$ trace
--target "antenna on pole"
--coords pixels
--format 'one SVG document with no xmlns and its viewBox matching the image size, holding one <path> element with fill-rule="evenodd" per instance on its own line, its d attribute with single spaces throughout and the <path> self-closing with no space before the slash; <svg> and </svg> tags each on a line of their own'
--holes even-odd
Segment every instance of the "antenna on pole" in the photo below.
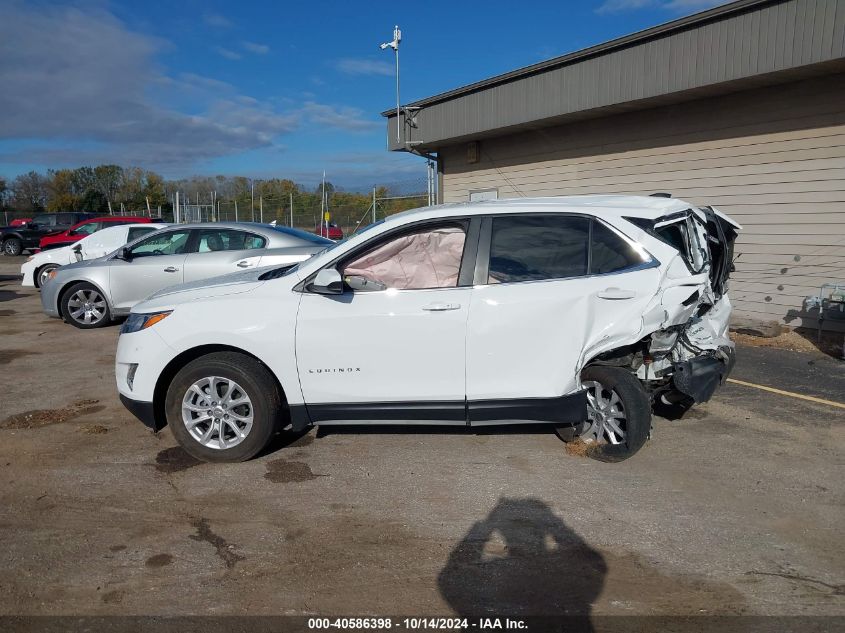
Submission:
<svg viewBox="0 0 845 633">
<path fill-rule="evenodd" d="M 392 41 L 379 45 L 382 50 L 389 48 L 393 49 L 395 55 L 396 75 L 396 113 L 397 119 L 396 123 L 397 127 L 397 143 L 401 143 L 400 130 L 400 84 L 399 61 L 399 47 L 401 40 L 401 30 L 397 24 L 394 28 Z"/>
</svg>

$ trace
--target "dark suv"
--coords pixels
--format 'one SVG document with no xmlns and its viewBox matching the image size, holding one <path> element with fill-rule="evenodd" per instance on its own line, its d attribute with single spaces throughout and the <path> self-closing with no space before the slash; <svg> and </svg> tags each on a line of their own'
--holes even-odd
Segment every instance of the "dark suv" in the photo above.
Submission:
<svg viewBox="0 0 845 633">
<path fill-rule="evenodd" d="M 67 230 L 72 226 L 82 221 L 97 217 L 97 214 L 82 212 L 60 212 L 58 213 L 48 213 L 37 215 L 29 222 L 23 226 L 0 228 L 0 243 L 4 254 L 13 256 L 22 254 L 26 250 L 37 249 L 41 238 L 50 234 Z"/>
</svg>

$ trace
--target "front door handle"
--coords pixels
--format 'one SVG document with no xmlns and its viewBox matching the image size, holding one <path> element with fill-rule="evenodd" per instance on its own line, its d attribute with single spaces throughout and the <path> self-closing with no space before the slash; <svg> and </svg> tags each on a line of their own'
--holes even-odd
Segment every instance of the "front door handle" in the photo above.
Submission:
<svg viewBox="0 0 845 633">
<path fill-rule="evenodd" d="M 170 266 L 166 268 L 165 267 L 164 272 L 172 273 L 177 272 L 178 272 L 179 269 L 173 266 Z"/>
<path fill-rule="evenodd" d="M 614 300 L 618 300 L 631 299 L 637 296 L 635 291 L 613 287 L 597 292 L 596 296 L 603 299 Z"/>
<path fill-rule="evenodd" d="M 461 308 L 461 304 L 448 303 L 436 302 L 424 306 L 421 308 L 425 311 L 444 311 L 457 310 Z"/>
<path fill-rule="evenodd" d="M 241 268 L 245 268 L 250 267 L 254 264 L 246 260 L 244 260 L 239 262 L 236 265 Z"/>
</svg>

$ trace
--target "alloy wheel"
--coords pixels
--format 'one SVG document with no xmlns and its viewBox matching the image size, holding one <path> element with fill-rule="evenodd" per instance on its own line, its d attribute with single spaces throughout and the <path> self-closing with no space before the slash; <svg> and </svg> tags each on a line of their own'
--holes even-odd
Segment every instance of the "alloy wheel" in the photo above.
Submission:
<svg viewBox="0 0 845 633">
<path fill-rule="evenodd" d="M 105 316 L 107 309 L 106 301 L 102 295 L 95 289 L 87 289 L 83 288 L 75 292 L 70 298 L 68 302 L 68 310 L 70 317 L 79 323 L 87 325 L 92 325 L 100 322 Z"/>
<path fill-rule="evenodd" d="M 211 376 L 196 381 L 187 390 L 182 401 L 182 420 L 190 435 L 203 446 L 214 449 L 229 449 L 241 443 L 248 435 L 253 425 L 254 409 L 250 398 L 244 389 L 234 381 L 225 377 Z"/>
<path fill-rule="evenodd" d="M 623 403 L 617 392 L 604 386 L 598 381 L 586 381 L 582 383 L 587 393 L 588 415 L 587 426 L 581 436 L 584 441 L 606 442 L 614 445 L 623 443 L 627 436 L 627 417 Z"/>
</svg>

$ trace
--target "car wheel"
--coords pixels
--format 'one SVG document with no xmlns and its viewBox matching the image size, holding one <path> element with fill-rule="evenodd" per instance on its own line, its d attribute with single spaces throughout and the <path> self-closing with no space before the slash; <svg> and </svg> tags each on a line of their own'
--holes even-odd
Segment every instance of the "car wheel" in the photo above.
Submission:
<svg viewBox="0 0 845 633">
<path fill-rule="evenodd" d="M 206 355 L 190 362 L 177 373 L 167 391 L 165 405 L 167 421 L 176 439 L 185 451 L 200 460 L 212 462 L 240 462 L 250 459 L 264 449 L 282 425 L 284 410 L 282 397 L 270 371 L 260 362 L 249 356 L 233 352 L 220 352 Z"/>
<path fill-rule="evenodd" d="M 84 282 L 80 282 L 70 287 L 63 295 L 61 301 L 61 311 L 65 320 L 75 327 L 82 329 L 91 329 L 105 326 L 111 322 L 110 312 L 107 301 L 100 291 L 94 285 Z"/>
<path fill-rule="evenodd" d="M 600 366 L 589 366 L 582 371 L 581 382 L 587 393 L 587 407 L 588 419 L 578 429 L 577 433 L 572 434 L 572 427 L 563 427 L 557 430 L 562 439 L 576 438 L 590 446 L 587 452 L 592 457 L 601 461 L 612 462 L 622 461 L 636 453 L 647 441 L 651 428 L 651 411 L 649 399 L 639 380 L 627 370 L 618 367 Z"/>
<path fill-rule="evenodd" d="M 19 256 L 23 250 L 22 245 L 22 241 L 18 238 L 7 238 L 3 243 L 3 250 L 4 254 L 11 256 Z"/>
<path fill-rule="evenodd" d="M 49 264 L 43 266 L 36 271 L 35 276 L 34 283 L 36 288 L 41 288 L 45 282 L 49 279 L 50 272 L 58 268 L 58 265 L 53 264 Z"/>
</svg>

